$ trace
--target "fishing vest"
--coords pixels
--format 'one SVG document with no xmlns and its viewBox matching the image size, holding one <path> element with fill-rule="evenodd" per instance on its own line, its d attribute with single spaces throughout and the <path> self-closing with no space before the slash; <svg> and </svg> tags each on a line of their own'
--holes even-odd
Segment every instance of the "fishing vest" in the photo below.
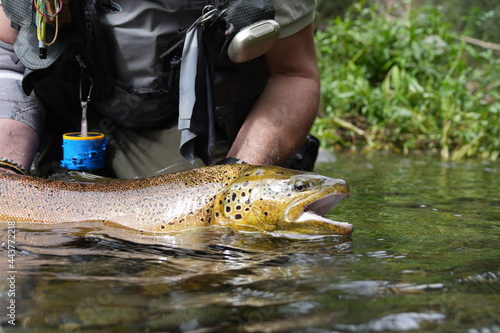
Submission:
<svg viewBox="0 0 500 333">
<path fill-rule="evenodd" d="M 4 11 L 14 24 L 21 27 L 15 46 L 16 54 L 26 68 L 22 86 L 26 94 L 35 91 L 38 101 L 44 109 L 70 119 L 81 115 L 81 99 L 90 93 L 89 112 L 96 112 L 122 126 L 139 130 L 160 128 L 172 123 L 178 114 L 179 73 L 182 62 L 182 43 L 172 49 L 181 31 L 192 24 L 201 14 L 208 0 L 167 0 L 163 1 L 143 0 L 137 1 L 125 0 L 114 2 L 110 0 L 62 0 L 65 15 L 61 14 L 60 22 L 45 25 L 45 41 L 52 41 L 57 34 L 54 43 L 46 48 L 46 58 L 41 60 L 36 21 L 36 9 L 32 0 L 3 0 Z M 220 20 L 213 21 L 210 28 L 217 31 L 217 36 L 209 36 L 208 50 L 213 60 L 213 71 L 215 118 L 216 125 L 226 136 L 231 144 L 246 116 L 265 86 L 267 78 L 263 56 L 238 65 L 221 58 L 219 39 L 223 39 L 249 24 L 264 19 L 274 18 L 274 9 L 268 0 L 256 0 L 249 11 L 235 11 L 237 17 L 228 30 L 227 22 Z M 211 5 L 226 7 L 233 2 L 244 4 L 246 0 L 210 0 Z"/>
</svg>

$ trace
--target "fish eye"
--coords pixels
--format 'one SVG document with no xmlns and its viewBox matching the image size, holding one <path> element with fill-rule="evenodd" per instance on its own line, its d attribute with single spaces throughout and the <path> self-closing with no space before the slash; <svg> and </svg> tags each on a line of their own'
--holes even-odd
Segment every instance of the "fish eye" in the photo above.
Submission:
<svg viewBox="0 0 500 333">
<path fill-rule="evenodd" d="M 299 180 L 294 183 L 294 190 L 300 192 L 306 190 L 307 186 L 305 185 L 307 184 L 302 181 L 303 180 Z"/>
</svg>

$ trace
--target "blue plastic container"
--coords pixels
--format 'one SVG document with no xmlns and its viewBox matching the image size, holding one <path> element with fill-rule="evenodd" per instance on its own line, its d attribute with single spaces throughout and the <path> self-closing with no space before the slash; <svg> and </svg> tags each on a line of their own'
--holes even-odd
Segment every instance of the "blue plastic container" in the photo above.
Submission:
<svg viewBox="0 0 500 333">
<path fill-rule="evenodd" d="M 61 166 L 72 170 L 93 170 L 103 168 L 105 160 L 104 158 L 108 139 L 101 133 L 93 132 L 89 132 L 86 137 L 82 137 L 80 132 L 74 132 L 70 133 L 63 134 L 63 159 L 61 162 Z"/>
</svg>

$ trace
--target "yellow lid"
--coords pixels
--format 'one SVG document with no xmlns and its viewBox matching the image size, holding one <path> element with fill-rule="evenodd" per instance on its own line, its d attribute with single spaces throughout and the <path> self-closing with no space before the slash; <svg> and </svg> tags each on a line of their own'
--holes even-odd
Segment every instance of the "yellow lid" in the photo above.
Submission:
<svg viewBox="0 0 500 333">
<path fill-rule="evenodd" d="M 67 133 L 63 134 L 63 139 L 72 140 L 95 140 L 104 139 L 105 135 L 101 133 L 95 132 L 88 132 L 88 133 L 87 137 L 83 137 L 81 136 L 81 132 L 70 132 L 72 133 Z"/>
</svg>

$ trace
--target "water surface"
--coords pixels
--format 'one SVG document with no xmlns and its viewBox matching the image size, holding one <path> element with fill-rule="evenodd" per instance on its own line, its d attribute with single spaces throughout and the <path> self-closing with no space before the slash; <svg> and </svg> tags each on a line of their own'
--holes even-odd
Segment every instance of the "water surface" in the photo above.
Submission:
<svg viewBox="0 0 500 333">
<path fill-rule="evenodd" d="M 103 230 L 89 226 L 67 228 L 35 229 L 17 225 L 16 229 L 15 286 L 16 328 L 28 332 L 155 332 L 159 331 L 236 332 L 500 332 L 500 163 L 475 161 L 444 163 L 434 158 L 389 156 L 354 157 L 340 155 L 336 162 L 319 164 L 315 172 L 347 180 L 351 186 L 351 196 L 328 213 L 327 217 L 352 223 L 355 228 L 351 237 L 307 237 L 299 238 L 253 233 L 233 233 L 221 228 L 152 239 L 111 235 Z M 12 332 L 14 327 L 8 323 L 9 283 L 5 276 L 8 270 L 7 227 L 2 226 L 0 254 L 0 332 Z"/>
</svg>

